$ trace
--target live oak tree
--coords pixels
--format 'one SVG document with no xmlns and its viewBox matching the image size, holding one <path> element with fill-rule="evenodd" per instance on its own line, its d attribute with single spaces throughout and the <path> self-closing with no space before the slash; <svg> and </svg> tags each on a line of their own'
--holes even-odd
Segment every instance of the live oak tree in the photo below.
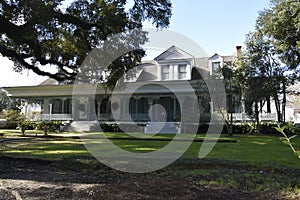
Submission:
<svg viewBox="0 0 300 200">
<path fill-rule="evenodd" d="M 74 82 L 80 66 L 88 54 L 95 48 L 100 48 L 104 41 L 115 34 L 126 33 L 131 30 L 142 28 L 142 22 L 146 20 L 150 20 L 156 28 L 163 28 L 168 27 L 171 14 L 171 4 L 170 0 L 133 0 L 129 6 L 127 0 L 75 0 L 66 8 L 62 8 L 63 0 L 0 0 L 0 54 L 14 61 L 14 70 L 19 72 L 25 69 L 31 70 L 39 75 L 51 77 L 59 81 L 70 82 Z M 113 84 L 126 72 L 135 66 L 145 54 L 145 51 L 141 49 L 140 45 L 147 41 L 146 33 L 142 33 L 136 36 L 135 41 L 131 45 L 131 40 L 123 41 L 127 46 L 134 45 L 134 50 L 121 56 L 109 66 L 111 84 Z M 46 68 L 46 65 L 59 70 L 54 72 Z"/>
</svg>

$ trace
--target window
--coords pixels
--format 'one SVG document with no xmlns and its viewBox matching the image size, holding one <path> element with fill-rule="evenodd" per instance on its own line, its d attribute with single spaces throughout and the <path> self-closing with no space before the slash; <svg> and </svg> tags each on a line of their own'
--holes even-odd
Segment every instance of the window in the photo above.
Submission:
<svg viewBox="0 0 300 200">
<path fill-rule="evenodd" d="M 62 112 L 62 100 L 60 99 L 56 99 L 51 101 L 52 105 L 52 113 L 50 114 L 61 114 Z"/>
<path fill-rule="evenodd" d="M 214 72 L 218 73 L 220 69 L 220 62 L 212 62 L 212 72 Z"/>
<path fill-rule="evenodd" d="M 170 74 L 169 69 L 169 65 L 165 66 L 162 66 L 162 80 L 167 80 L 171 77 L 169 77 Z"/>
<path fill-rule="evenodd" d="M 187 70 L 186 65 L 179 65 L 179 79 L 185 79 L 187 76 Z"/>
<path fill-rule="evenodd" d="M 63 113 L 67 114 L 71 114 L 72 112 L 72 99 L 65 99 L 63 103 L 64 103 L 64 108 Z"/>
</svg>

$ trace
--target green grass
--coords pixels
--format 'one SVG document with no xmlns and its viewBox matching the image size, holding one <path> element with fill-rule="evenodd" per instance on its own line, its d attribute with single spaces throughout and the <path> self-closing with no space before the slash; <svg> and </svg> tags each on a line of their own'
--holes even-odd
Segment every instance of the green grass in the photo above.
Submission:
<svg viewBox="0 0 300 200">
<path fill-rule="evenodd" d="M 219 159 L 232 160 L 243 161 L 258 165 L 271 164 L 277 164 L 291 166 L 296 168 L 300 168 L 300 160 L 293 153 L 288 145 L 283 141 L 281 137 L 267 136 L 238 135 L 232 137 L 238 141 L 235 143 L 217 143 L 212 151 L 208 154 L 207 158 L 215 158 Z M 201 144 L 193 143 L 190 149 L 186 152 L 185 157 L 193 158 L 197 155 Z M 298 155 L 300 155 L 300 138 L 298 137 L 293 139 L 293 143 L 295 147 L 298 151 Z"/>
<path fill-rule="evenodd" d="M 230 138 L 222 136 L 221 140 L 235 140 L 238 142 L 230 143 L 218 142 L 212 151 L 208 154 L 207 158 L 241 161 L 257 165 L 283 165 L 300 169 L 300 161 L 292 152 L 288 145 L 281 141 L 280 137 L 266 136 L 236 135 Z M 31 137 L 18 142 L 7 141 L 1 144 L 0 145 L 0 153 L 4 155 L 20 157 L 26 157 L 53 160 L 58 160 L 64 157 L 77 156 L 90 156 L 90 154 L 82 143 L 80 139 L 68 138 L 68 136 L 79 135 L 78 133 L 70 133 L 66 134 L 57 134 L 67 138 L 53 138 Z M 108 138 L 115 138 L 112 142 L 121 148 L 133 152 L 138 152 L 143 153 L 160 149 L 169 143 L 169 141 L 162 141 L 159 139 L 172 139 L 175 135 L 163 135 L 149 136 L 156 139 L 154 140 L 130 140 L 125 138 L 135 138 L 132 136 L 121 133 L 105 133 Z M 183 158 L 193 158 L 197 159 L 202 142 L 193 142 L 193 143 L 188 150 L 183 156 Z M 6 137 L 11 136 L 20 136 L 20 132 L 13 130 L 0 130 L 0 134 L 3 133 Z M 300 138 L 298 136 L 292 140 L 296 149 L 300 155 Z M 43 133 L 39 131 L 29 131 L 25 134 L 34 136 L 36 133 L 42 135 Z M 95 141 L 98 145 L 104 148 L 106 144 L 101 140 Z M 196 139 L 203 139 L 205 135 L 197 135 Z M 185 139 L 186 135 L 182 134 L 178 139 Z"/>
</svg>

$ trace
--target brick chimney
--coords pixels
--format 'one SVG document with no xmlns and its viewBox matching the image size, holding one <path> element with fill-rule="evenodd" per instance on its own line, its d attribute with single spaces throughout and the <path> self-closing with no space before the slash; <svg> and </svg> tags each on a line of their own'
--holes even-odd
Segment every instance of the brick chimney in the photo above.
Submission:
<svg viewBox="0 0 300 200">
<path fill-rule="evenodd" d="M 241 52 L 242 46 L 236 46 L 236 56 L 239 57 L 241 56 Z"/>
</svg>

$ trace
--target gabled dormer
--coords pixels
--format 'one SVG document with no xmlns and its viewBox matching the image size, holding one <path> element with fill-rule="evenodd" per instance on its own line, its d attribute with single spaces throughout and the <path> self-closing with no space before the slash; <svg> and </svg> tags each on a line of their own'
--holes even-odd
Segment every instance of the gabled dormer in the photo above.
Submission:
<svg viewBox="0 0 300 200">
<path fill-rule="evenodd" d="M 184 80 L 189 80 L 191 79 L 191 75 L 192 63 L 194 59 L 194 57 L 190 54 L 175 46 L 172 46 L 154 59 L 157 64 L 157 80 L 160 81 Z"/>
<path fill-rule="evenodd" d="M 214 54 L 211 58 L 210 56 L 209 63 L 210 75 L 220 75 L 220 70 L 224 65 L 224 58 L 221 56 L 217 54 Z"/>
</svg>

